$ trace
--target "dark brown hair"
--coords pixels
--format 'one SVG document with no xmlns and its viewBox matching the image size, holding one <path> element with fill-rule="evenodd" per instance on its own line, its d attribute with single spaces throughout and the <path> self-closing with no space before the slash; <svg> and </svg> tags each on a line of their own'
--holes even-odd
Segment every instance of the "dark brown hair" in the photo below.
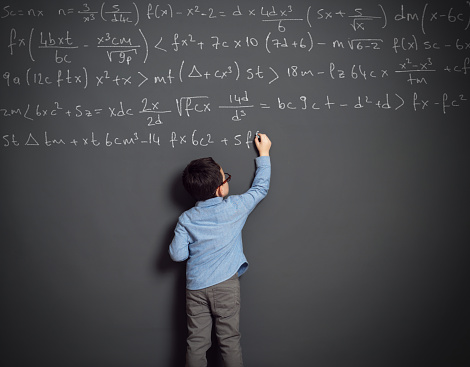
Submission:
<svg viewBox="0 0 470 367">
<path fill-rule="evenodd" d="M 222 168 L 210 157 L 202 158 L 191 161 L 186 167 L 183 172 L 182 178 L 184 187 L 193 198 L 198 201 L 203 201 L 215 197 L 215 193 L 219 185 L 223 182 L 220 170 Z"/>
</svg>

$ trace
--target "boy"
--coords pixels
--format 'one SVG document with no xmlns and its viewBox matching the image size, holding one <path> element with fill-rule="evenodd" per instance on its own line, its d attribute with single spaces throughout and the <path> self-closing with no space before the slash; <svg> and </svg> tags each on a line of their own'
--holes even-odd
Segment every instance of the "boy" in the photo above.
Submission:
<svg viewBox="0 0 470 367">
<path fill-rule="evenodd" d="M 211 345 L 212 322 L 215 322 L 216 334 L 223 359 L 226 367 L 243 366 L 239 328 L 240 292 L 239 277 L 248 269 L 248 263 L 243 252 L 241 232 L 248 216 L 259 202 L 266 196 L 269 188 L 271 170 L 269 152 L 272 143 L 265 134 L 258 134 L 254 141 L 260 155 L 256 159 L 257 170 L 251 187 L 246 193 L 223 199 L 228 195 L 231 176 L 225 173 L 221 167 L 209 157 L 192 161 L 183 171 L 183 185 L 197 202 L 195 206 L 181 215 L 175 229 L 175 235 L 169 247 L 170 256 L 175 261 L 188 260 L 186 266 L 186 305 L 188 332 L 186 358 L 186 367 L 207 366 L 206 352 Z"/>
</svg>

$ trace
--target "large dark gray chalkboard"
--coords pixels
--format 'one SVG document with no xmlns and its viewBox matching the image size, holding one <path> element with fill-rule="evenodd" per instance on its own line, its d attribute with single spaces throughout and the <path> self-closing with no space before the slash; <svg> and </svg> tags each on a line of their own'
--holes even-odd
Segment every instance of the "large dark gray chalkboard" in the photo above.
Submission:
<svg viewBox="0 0 470 367">
<path fill-rule="evenodd" d="M 0 201 L 2 366 L 183 366 L 185 349 L 184 264 L 173 263 L 166 252 L 179 214 L 194 204 L 182 188 L 179 175 L 190 160 L 211 155 L 232 177 L 230 194 L 242 193 L 249 187 L 254 173 L 253 134 L 262 130 L 272 139 L 272 185 L 268 196 L 250 216 L 243 233 L 245 252 L 251 266 L 242 279 L 242 341 L 246 366 L 316 366 L 329 367 L 464 366 L 469 360 L 469 282 L 470 207 L 468 160 L 470 156 L 470 6 L 468 1 L 242 1 L 98 2 L 1 1 L 0 155 L 2 196 Z M 222 365 L 216 352 L 210 352 L 212 366 Z"/>
</svg>

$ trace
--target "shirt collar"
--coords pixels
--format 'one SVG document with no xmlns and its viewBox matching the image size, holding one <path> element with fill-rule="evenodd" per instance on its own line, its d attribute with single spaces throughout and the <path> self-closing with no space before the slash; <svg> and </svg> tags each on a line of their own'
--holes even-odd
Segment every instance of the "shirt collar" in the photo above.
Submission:
<svg viewBox="0 0 470 367">
<path fill-rule="evenodd" d="M 196 202 L 196 206 L 199 207 L 206 207 L 216 205 L 222 202 L 223 201 L 223 197 L 215 197 L 204 201 L 200 201 Z"/>
</svg>

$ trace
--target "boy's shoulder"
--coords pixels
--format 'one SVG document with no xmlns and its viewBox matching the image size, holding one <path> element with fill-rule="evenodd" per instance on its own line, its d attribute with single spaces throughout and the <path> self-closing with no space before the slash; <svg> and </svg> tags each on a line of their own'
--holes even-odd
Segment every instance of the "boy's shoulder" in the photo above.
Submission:
<svg viewBox="0 0 470 367">
<path fill-rule="evenodd" d="M 222 198 L 214 198 L 203 201 L 199 201 L 195 203 L 195 205 L 188 209 L 183 212 L 179 217 L 180 220 L 190 220 L 190 218 L 199 213 L 201 213 L 201 211 L 206 211 L 203 209 L 209 208 L 215 205 L 216 205 L 222 201 Z"/>
<path fill-rule="evenodd" d="M 187 222 L 191 222 L 191 218 L 193 218 L 196 212 L 196 208 L 198 207 L 194 206 L 190 208 L 181 213 L 178 219 L 182 223 Z"/>
<path fill-rule="evenodd" d="M 234 194 L 228 196 L 224 198 L 214 198 L 204 201 L 196 202 L 194 206 L 190 208 L 185 211 L 179 216 L 179 220 L 184 222 L 190 221 L 196 216 L 203 215 L 209 213 L 213 208 L 215 212 L 216 211 L 227 205 L 237 205 L 243 198 L 243 194 L 240 195 Z"/>
</svg>

